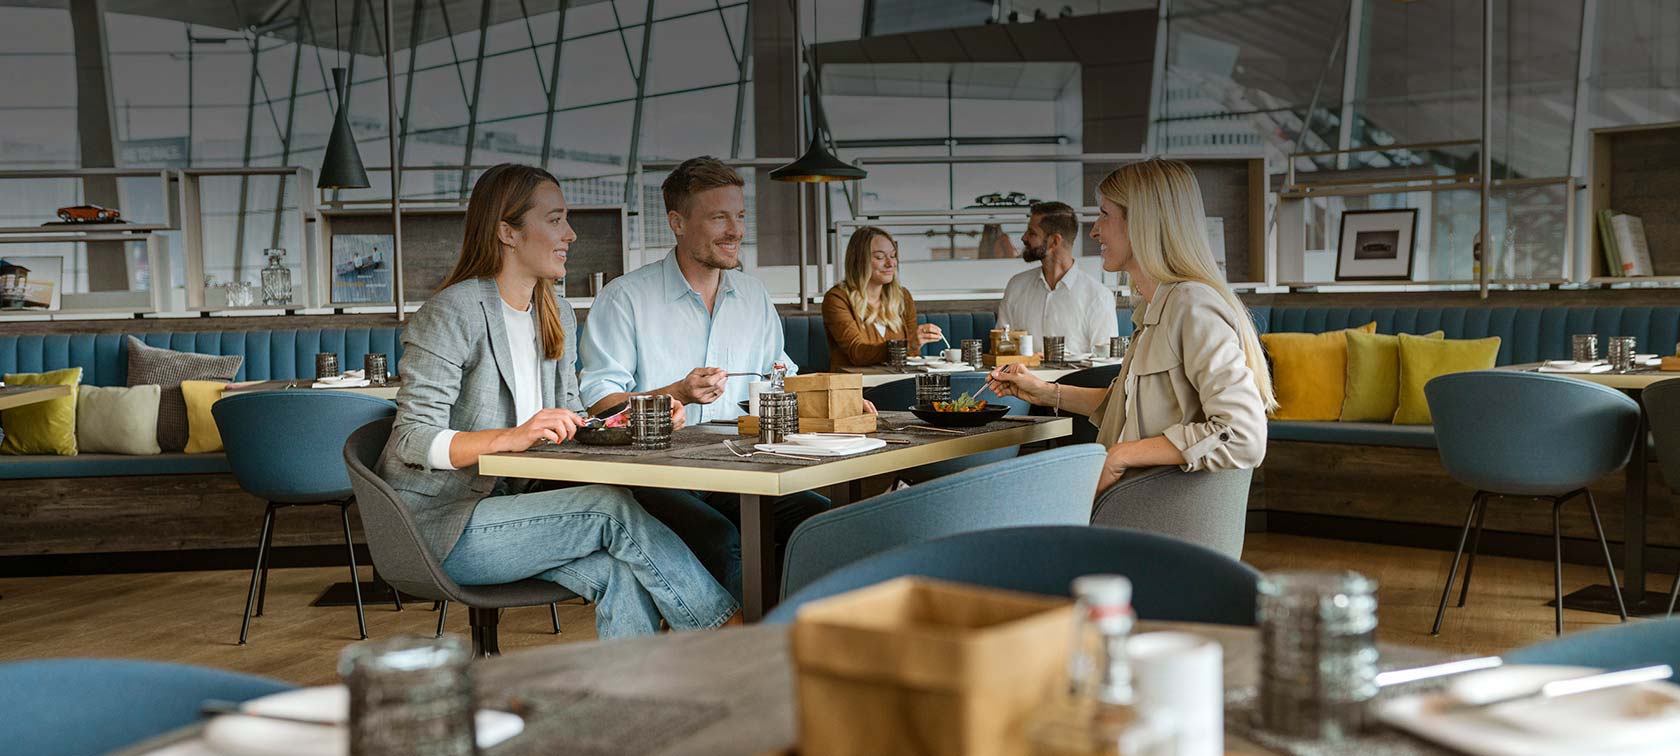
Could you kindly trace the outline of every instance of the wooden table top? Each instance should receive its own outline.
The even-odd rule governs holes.
[[[0,387],[0,410],[15,408],[69,396],[73,387],[65,385],[18,385]]]
[[[869,388],[925,373],[912,367],[902,368],[892,368],[882,365],[873,366],[853,366],[839,368],[840,372],[858,374],[862,375],[863,387]],[[1036,376],[1046,381],[1053,382],[1064,376],[1083,368],[1065,367],[1039,367],[1028,369]],[[983,368],[976,373],[990,369]]]
[[[1545,374],[1577,379],[1619,389],[1630,390],[1641,390],[1653,384],[1666,380],[1680,378],[1680,372],[1667,372],[1654,368],[1642,368],[1630,373],[1621,374],[1613,372],[1595,373],[1543,373]],[[1526,363],[1500,367],[1496,369],[1536,372],[1543,363]]]
[[[232,384],[224,391],[224,396],[261,391],[284,390],[312,390],[335,391],[367,395],[394,401],[401,386],[400,378],[392,377],[386,386],[372,386],[348,388],[331,388],[313,389],[313,379],[296,379],[286,380],[282,379]]]
[[[535,451],[484,455],[479,458],[479,473],[486,475],[618,485],[661,487],[733,493],[778,496],[834,485],[1000,448],[1064,437],[1072,432],[1071,418],[1011,416],[1009,428],[960,436],[929,433],[889,434],[912,442],[904,445],[891,445],[885,451],[806,465],[793,465],[753,461],[680,458],[663,451],[632,457],[574,454]],[[713,433],[722,438],[738,438],[733,426],[699,425],[683,431]],[[909,413],[886,412],[881,417],[897,422],[919,422]]]

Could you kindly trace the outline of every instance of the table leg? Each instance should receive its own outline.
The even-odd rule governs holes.
[[[740,497],[740,511],[743,581],[743,619],[748,622],[758,622],[765,612],[777,603],[779,591],[779,570],[776,562],[774,507],[768,506],[763,496],[743,493]]]
[[[1625,599],[1629,606],[1643,603],[1646,591],[1646,518],[1648,487],[1647,474],[1648,459],[1647,442],[1649,431],[1648,421],[1642,411],[1631,457],[1626,470],[1626,488],[1624,496],[1624,578],[1622,587]]]

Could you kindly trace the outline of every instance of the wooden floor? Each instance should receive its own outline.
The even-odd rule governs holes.
[[[276,570],[271,575],[265,616],[253,620],[249,644],[236,645],[249,573],[237,571],[0,579],[0,660],[53,656],[123,656],[191,663],[266,675],[301,684],[318,684],[337,680],[336,661],[342,648],[356,640],[353,608],[307,606],[326,585],[345,576],[342,568]],[[1449,610],[1441,637],[1428,635],[1451,553],[1270,534],[1250,534],[1244,559],[1262,570],[1293,568],[1353,568],[1380,581],[1381,640],[1471,653],[1494,652],[1543,640],[1552,635],[1551,566],[1548,562],[1488,557],[1479,560],[1468,606]],[[585,605],[561,605],[562,636],[553,635],[548,611],[540,607],[505,611],[500,629],[503,652],[544,644],[595,639],[592,610]],[[388,604],[367,607],[369,635],[377,639],[403,633],[431,635],[437,616],[426,603],[396,611]],[[1565,592],[1606,580],[1602,568],[1566,564],[1564,574]],[[1616,623],[1614,616],[1569,611],[1565,613],[1566,632]],[[450,611],[447,632],[466,633],[466,611]],[[1670,576],[1656,574],[1648,588],[1667,592]]]

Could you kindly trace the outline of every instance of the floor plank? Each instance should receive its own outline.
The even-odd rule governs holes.
[[[0,579],[0,660],[58,656],[122,656],[191,663],[266,675],[302,684],[334,682],[339,651],[356,641],[354,611],[348,607],[315,608],[308,605],[328,584],[345,576],[342,567],[273,570],[265,616],[253,620],[248,646],[236,645],[249,572],[223,571]],[[1274,534],[1249,534],[1244,558],[1261,569],[1356,569],[1380,582],[1381,640],[1465,653],[1488,653],[1540,641],[1552,636],[1551,567],[1549,562],[1493,557],[1479,559],[1468,606],[1449,609],[1441,637],[1428,635],[1451,553]],[[507,611],[500,626],[503,651],[596,638],[591,607],[562,604],[563,635],[553,636],[547,610],[539,607]],[[429,603],[409,604],[400,613],[388,604],[367,607],[369,635],[384,639],[400,633],[431,635],[437,618]],[[1605,580],[1603,569],[1580,565],[1564,566],[1565,592]],[[1616,623],[1614,616],[1566,611],[1565,626],[1569,632]],[[465,635],[468,613],[454,606],[446,631]],[[1648,588],[1667,591],[1669,576],[1655,575]]]

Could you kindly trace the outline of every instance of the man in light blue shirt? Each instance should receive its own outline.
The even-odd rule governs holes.
[[[661,262],[648,264],[606,285],[591,306],[580,341],[582,364],[580,388],[584,404],[595,413],[625,401],[630,394],[667,394],[686,405],[688,423],[733,419],[742,414],[736,403],[747,398],[751,376],[727,377],[727,372],[770,373],[775,363],[784,363],[791,373],[797,369],[785,353],[781,322],[762,282],[738,269],[740,248],[747,227],[743,180],[737,172],[713,157],[698,157],[681,163],[661,185],[669,224],[678,244]],[[742,594],[738,495],[661,489],[633,489],[644,508],[682,537],[709,571],[738,599]],[[800,521],[828,508],[829,500],[811,491],[764,502],[774,507],[777,543],[782,545]]]

